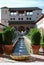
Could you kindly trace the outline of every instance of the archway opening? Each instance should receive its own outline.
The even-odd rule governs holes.
[[[21,26],[19,26],[18,31],[21,31],[19,32],[23,31],[24,32],[25,31],[25,27]]]

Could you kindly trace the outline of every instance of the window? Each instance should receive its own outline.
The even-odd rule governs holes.
[[[23,12],[23,17],[25,15]]]
[[[27,15],[32,15],[34,13],[32,12],[27,12]]]
[[[31,18],[27,18],[27,20],[31,20]]]
[[[27,19],[28,21],[28,18]]]
[[[29,12],[27,12],[27,15],[29,15]]]
[[[39,15],[39,13],[36,14]]]
[[[15,15],[17,15],[17,12],[12,13]]]
[[[34,12],[30,12],[30,15],[34,14],[32,13]]]
[[[11,12],[11,15],[13,15],[13,12]]]
[[[24,15],[20,13],[19,16],[20,16]]]
[[[9,19],[12,20],[12,18]]]
[[[30,20],[32,19],[30,18],[29,18]]]
[[[15,20],[15,18],[12,19]]]
[[[20,20],[20,18],[17,19]]]
[[[23,20],[23,18],[20,19]]]

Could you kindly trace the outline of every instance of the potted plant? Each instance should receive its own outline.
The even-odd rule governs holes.
[[[31,36],[30,34],[31,38],[32,46],[33,52],[34,54],[38,54],[39,52],[40,45],[41,35],[39,31],[37,31],[39,30],[35,28],[31,30]]]
[[[13,47],[12,40],[12,30],[7,28],[8,29],[4,30],[4,35],[3,33],[4,37],[4,45],[3,49],[6,55],[7,53],[9,55],[11,52]]]
[[[44,51],[44,33],[42,36],[42,42],[43,44],[42,43],[43,53]]]

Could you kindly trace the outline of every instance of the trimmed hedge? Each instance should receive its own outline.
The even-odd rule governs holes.
[[[30,32],[30,38],[33,46],[34,45],[40,45],[41,35],[39,31],[37,30],[39,29],[33,28],[35,29],[31,29]]]

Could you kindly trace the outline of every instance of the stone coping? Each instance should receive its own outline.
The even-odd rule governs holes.
[[[10,56],[13,60],[17,60],[22,61],[20,60],[25,60],[29,59],[30,56],[28,55],[17,56],[15,55],[10,55]]]
[[[32,53],[33,53],[33,52],[30,39],[28,39],[25,35],[24,37],[24,42],[26,47],[29,54]]]

